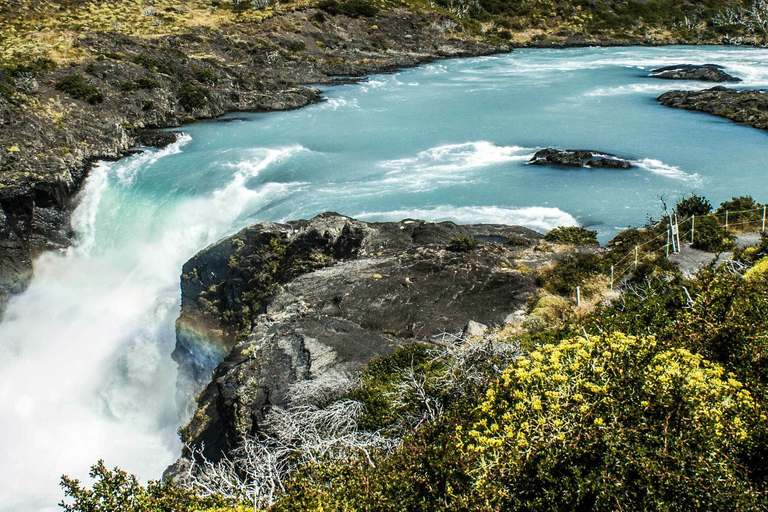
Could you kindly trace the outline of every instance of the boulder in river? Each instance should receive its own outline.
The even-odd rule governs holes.
[[[722,66],[713,64],[695,65],[685,64],[666,66],[652,70],[649,76],[655,78],[677,80],[695,80],[713,82],[740,82],[740,79],[729,74],[724,71]]]
[[[628,169],[632,167],[632,163],[628,160],[613,155],[587,150],[559,150],[552,148],[546,148],[535,153],[528,163],[531,165],[549,165],[584,168]]]

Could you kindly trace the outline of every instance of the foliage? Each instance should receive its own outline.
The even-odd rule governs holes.
[[[193,512],[204,508],[231,506],[234,502],[217,497],[201,497],[192,492],[178,488],[170,484],[164,484],[158,481],[151,481],[145,486],[141,485],[135,475],[131,475],[118,468],[109,470],[101,460],[91,468],[89,475],[96,480],[91,489],[83,488],[79,480],[63,476],[61,484],[67,497],[72,499],[62,501],[60,505],[67,512]]]
[[[39,57],[29,61],[20,62],[6,67],[6,69],[11,76],[17,76],[28,73],[38,76],[54,70],[57,68],[56,62],[47,57]]]
[[[675,209],[678,216],[681,220],[691,217],[692,215],[701,216],[708,214],[712,211],[712,205],[706,198],[694,194],[684,198],[676,204]]]
[[[544,237],[545,240],[553,243],[573,245],[579,245],[598,244],[597,237],[597,231],[589,230],[582,227],[557,227],[546,233]]]
[[[565,257],[555,266],[540,273],[538,278],[542,287],[549,292],[565,296],[572,296],[575,292],[577,286],[581,286],[589,280],[599,275],[604,269],[603,261],[600,256],[592,253],[576,253]]]
[[[468,252],[475,249],[478,244],[474,238],[470,237],[458,237],[451,240],[447,248],[449,251],[458,252]]]
[[[189,83],[184,83],[181,86],[177,94],[179,103],[180,106],[189,111],[202,108],[206,106],[207,102],[210,98],[210,94],[207,90]]]
[[[170,75],[173,74],[170,68],[164,64],[159,62],[147,54],[141,53],[131,58],[130,61],[133,63],[141,66],[152,73],[161,73]]]
[[[762,206],[758,203],[750,196],[740,196],[724,202],[720,205],[716,212],[722,219],[728,211],[728,224],[729,228],[734,228],[738,230],[746,230],[759,226],[762,219]]]
[[[121,85],[121,90],[126,91],[132,92],[136,90],[150,90],[154,89],[158,87],[158,83],[154,80],[146,77],[142,77],[136,80],[126,82]]]
[[[347,0],[343,1],[335,0],[321,0],[316,6],[331,15],[336,15],[343,14],[352,17],[371,17],[376,15],[379,10],[374,3],[368,0]]]
[[[716,509],[749,510],[759,504],[759,497],[734,457],[751,438],[750,426],[755,409],[754,401],[741,383],[726,374],[722,368],[685,349],[667,349],[652,338],[637,338],[618,334],[592,339],[576,338],[545,347],[517,361],[487,393],[485,400],[477,407],[471,429],[461,436],[460,445],[467,457],[476,457],[471,473],[476,483],[470,503],[488,503],[492,509],[517,510]]]
[[[717,217],[713,216],[696,217],[694,228],[694,240],[693,247],[699,249],[710,252],[720,252],[728,250],[733,247],[733,238],[728,233]]]
[[[91,104],[101,103],[105,98],[103,94],[94,86],[87,83],[82,75],[78,74],[70,74],[62,77],[56,82],[55,87],[58,90],[66,93],[76,99],[81,99]]]

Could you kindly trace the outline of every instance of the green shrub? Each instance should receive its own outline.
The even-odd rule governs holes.
[[[710,202],[702,196],[692,195],[691,196],[685,197],[675,206],[675,210],[680,221],[681,220],[691,217],[692,215],[701,216],[708,214],[712,211],[712,206]]]
[[[351,17],[371,17],[376,15],[379,10],[374,3],[368,0],[348,0],[342,4],[344,14]]]
[[[292,52],[301,52],[305,50],[306,50],[306,46],[304,42],[302,41],[293,41],[288,44],[287,49]]]
[[[196,66],[192,66],[192,75],[195,80],[199,82],[209,84],[213,84],[217,82],[216,76],[214,74],[211,70],[202,68]]]
[[[0,95],[7,99],[11,98],[15,91],[15,83],[14,79],[10,76],[1,71],[0,72]]]
[[[484,401],[475,409],[473,426],[461,435],[460,447],[473,464],[469,472],[475,483],[472,497],[458,497],[469,510],[479,506],[488,510],[754,510],[762,499],[735,458],[753,439],[755,403],[741,383],[726,375],[722,368],[684,349],[670,349],[649,338],[636,338],[618,334],[592,339],[577,338],[544,347],[517,361],[488,392]]]
[[[566,257],[555,266],[543,272],[540,276],[540,284],[549,292],[565,296],[572,296],[575,292],[577,286],[583,286],[585,282],[598,275],[604,271],[604,264],[600,257],[594,254],[588,253],[578,253]]]
[[[64,92],[77,99],[81,99],[91,104],[101,103],[105,98],[103,94],[94,86],[86,83],[83,76],[79,74],[71,74],[63,77],[58,80],[55,85],[55,89]]]
[[[6,67],[6,69],[12,76],[16,76],[27,73],[31,73],[38,76],[54,70],[57,68],[56,62],[49,58],[44,57],[40,57],[27,62],[17,63]]]
[[[323,0],[318,3],[318,7],[329,14],[336,15],[343,14],[352,17],[370,17],[376,15],[379,10],[374,3],[368,0],[346,0],[344,3],[337,0]]]
[[[170,68],[163,64],[146,54],[142,53],[131,58],[130,61],[135,64],[139,65],[153,73],[161,73],[170,75],[173,74]]]
[[[694,240],[693,247],[702,250],[715,253],[729,250],[733,248],[733,240],[718,219],[714,216],[696,217],[694,228]]]
[[[185,110],[189,111],[205,107],[210,98],[210,94],[207,90],[189,83],[184,83],[180,88],[177,94],[179,101],[179,105],[183,107]]]
[[[597,237],[597,232],[592,230],[588,230],[582,227],[558,227],[551,230],[545,234],[544,239],[549,242],[561,244],[577,245],[598,244]]]
[[[91,468],[90,477],[95,479],[91,489],[82,487],[80,481],[63,475],[61,484],[68,499],[59,504],[67,512],[193,512],[213,507],[235,506],[235,501],[218,496],[201,497],[190,491],[181,489],[170,484],[166,485],[158,481],[150,481],[145,487],[139,483],[137,477],[117,468],[109,470],[101,460]]]
[[[459,237],[451,240],[447,248],[449,251],[458,252],[468,252],[475,249],[478,244],[474,238],[470,237]]]
[[[133,81],[126,82],[121,85],[121,90],[125,91],[146,90],[150,90],[154,89],[158,87],[158,83],[150,78],[143,77]]]
[[[729,229],[744,230],[759,228],[762,218],[762,212],[761,205],[749,196],[743,196],[739,197],[735,197],[728,201],[723,202],[715,213],[724,221],[726,212],[728,212],[728,223]]]

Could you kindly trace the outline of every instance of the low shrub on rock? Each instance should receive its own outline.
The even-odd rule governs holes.
[[[96,87],[87,83],[82,75],[78,74],[71,74],[63,77],[58,80],[55,85],[55,89],[66,93],[76,99],[81,99],[90,104],[102,103],[105,97]]]
[[[179,101],[179,105],[188,111],[202,108],[206,106],[207,102],[210,98],[210,94],[207,90],[189,83],[184,83],[180,88],[177,94]]]
[[[468,252],[476,248],[478,244],[474,238],[468,237],[459,237],[451,240],[447,248],[449,251],[458,252]]]
[[[561,244],[578,245],[598,244],[597,235],[597,231],[589,230],[582,227],[558,227],[551,230],[545,234],[544,239],[549,242]]]

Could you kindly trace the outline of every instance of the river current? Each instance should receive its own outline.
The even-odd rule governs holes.
[[[688,192],[706,195],[715,204],[732,196],[751,194],[759,201],[768,200],[768,134],[710,116],[662,107],[653,98],[670,89],[701,89],[714,84],[646,78],[650,69],[664,65],[717,63],[744,81],[734,87],[768,87],[768,50],[727,47],[665,47],[518,51],[505,55],[439,62],[392,74],[371,76],[366,83],[326,88],[325,102],[292,112],[231,115],[219,120],[185,127],[177,143],[163,150],[150,150],[118,162],[97,164],[88,178],[72,221],[77,243],[64,253],[45,254],[35,262],[36,277],[27,292],[12,299],[0,331],[0,512],[54,510],[62,495],[57,483],[62,473],[86,479],[89,466],[100,459],[147,479],[156,479],[181,451],[176,430],[183,421],[175,405],[174,321],[179,312],[179,275],[182,264],[203,247],[254,222],[307,218],[328,210],[370,221],[416,218],[525,225],[541,232],[559,225],[583,225],[597,230],[603,243],[623,227],[641,225],[661,210],[660,196],[671,202]],[[537,148],[594,149],[632,159],[638,166],[631,170],[569,170],[524,165]]]

